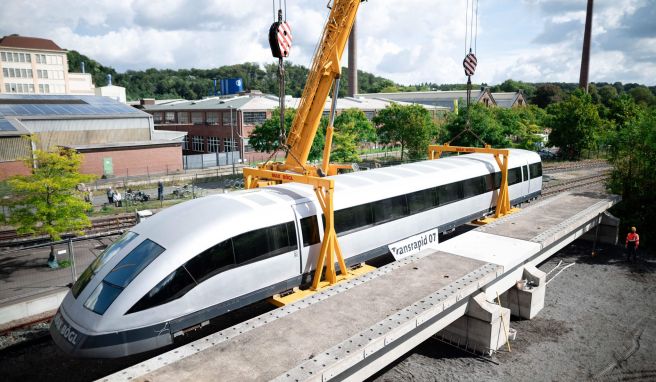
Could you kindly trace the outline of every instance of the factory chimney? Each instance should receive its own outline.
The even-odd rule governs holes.
[[[585,27],[582,55],[580,73],[579,87],[583,89],[587,94],[588,90],[589,61],[590,59],[590,47],[591,33],[593,10],[593,0],[587,0],[587,7]]]

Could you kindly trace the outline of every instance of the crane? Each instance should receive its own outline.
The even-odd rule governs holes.
[[[284,146],[287,153],[284,162],[268,162],[260,165],[256,168],[243,168],[245,188],[252,188],[289,182],[305,183],[313,186],[325,217],[324,235],[313,278],[312,289],[317,290],[320,286],[324,263],[326,268],[326,279],[329,285],[338,282],[334,265],[336,257],[343,277],[348,275],[334,227],[334,214],[333,203],[334,181],[324,175],[333,175],[340,166],[330,164],[329,160],[332,138],[334,118],[341,71],[340,61],[362,0],[334,0],[328,6],[330,12],[312,61],[307,80],[294,120]],[[327,130],[322,165],[318,167],[307,163],[309,153],[323,113],[325,103],[332,87],[333,92],[330,116]]]

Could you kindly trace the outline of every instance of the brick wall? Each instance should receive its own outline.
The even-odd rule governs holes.
[[[141,147],[137,148],[107,151],[87,152],[82,153],[83,158],[80,171],[83,173],[89,173],[101,176],[104,174],[104,158],[111,158],[113,170],[113,177],[119,177],[152,174],[173,173],[183,171],[181,146],[175,147],[153,147],[149,148]]]
[[[6,162],[0,162],[0,180],[4,180],[14,175],[31,175],[31,169],[27,166],[26,166],[24,162],[20,161],[8,161]]]

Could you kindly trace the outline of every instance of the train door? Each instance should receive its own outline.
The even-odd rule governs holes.
[[[319,217],[317,214],[318,207],[312,202],[309,201],[296,204],[292,206],[296,217],[297,232],[299,253],[299,269],[301,274],[308,273],[314,268],[321,244],[321,238],[323,234],[322,227],[319,223]]]
[[[522,167],[521,165],[522,173],[521,194],[520,198],[522,199],[526,199],[529,193],[529,187],[530,181],[528,165],[526,162],[523,162]]]

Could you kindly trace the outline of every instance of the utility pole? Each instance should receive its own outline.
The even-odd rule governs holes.
[[[590,60],[590,49],[591,33],[593,10],[593,0],[587,0],[587,7],[585,27],[583,45],[581,63],[579,87],[582,88],[587,94],[588,90],[589,60]]]
[[[354,97],[358,92],[357,62],[357,32],[356,34],[357,26],[357,22],[354,22],[351,30],[349,39],[348,44],[348,65],[349,81],[348,92],[350,97]]]

